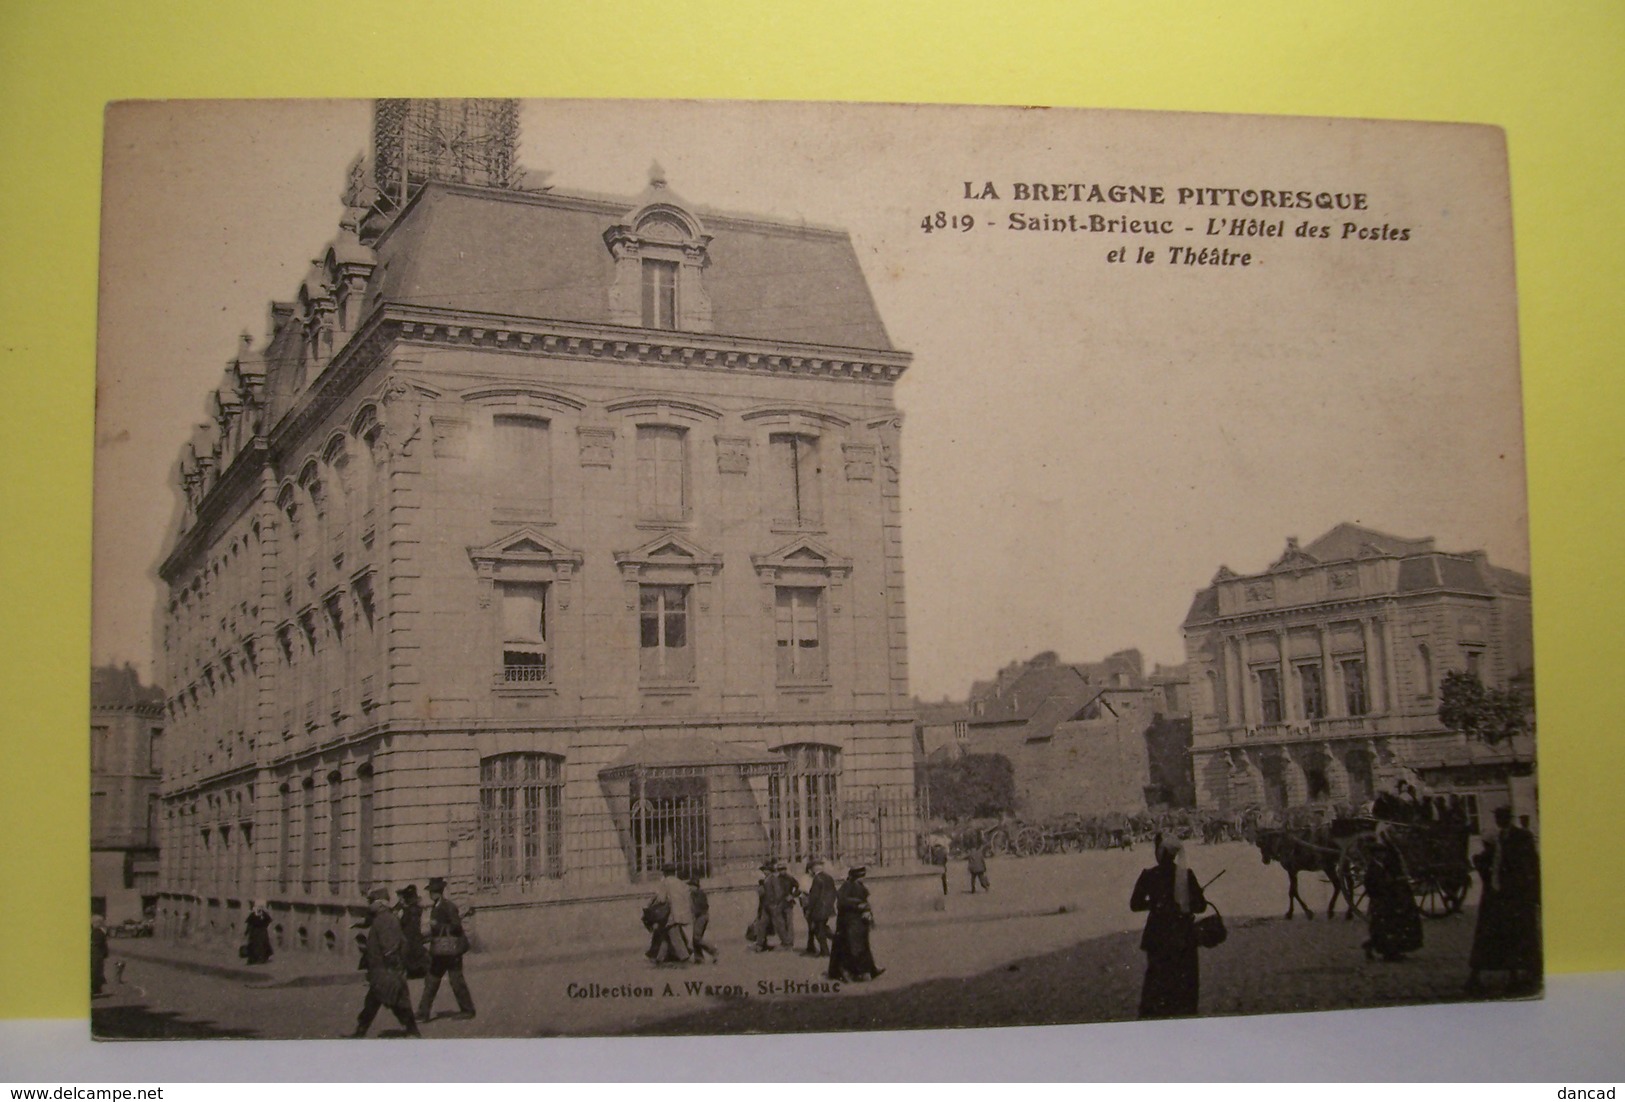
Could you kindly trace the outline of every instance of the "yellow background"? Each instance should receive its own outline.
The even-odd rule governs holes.
[[[6,902],[0,927],[0,1014],[22,1017],[86,1015],[88,599],[100,148],[103,104],[125,98],[426,95],[832,99],[1023,104],[1471,121],[1504,126],[1510,151],[1519,282],[1540,705],[1540,788],[1549,966],[1556,972],[1625,969],[1625,878],[1619,871],[1625,767],[1625,598],[1615,567],[1625,535],[1621,489],[1625,324],[1625,4],[1605,3],[1145,3],[630,3],[574,8],[532,0],[456,4],[333,2],[252,3],[230,11],[217,1],[132,3],[11,0],[0,5],[0,620],[0,876]]]

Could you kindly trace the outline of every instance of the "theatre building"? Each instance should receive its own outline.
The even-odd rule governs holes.
[[[444,877],[477,915],[484,943],[596,932],[669,860],[721,889],[752,886],[765,857],[869,863],[877,892],[912,890],[916,836],[899,509],[899,419],[892,392],[910,357],[891,346],[846,232],[701,208],[678,196],[656,167],[639,195],[614,198],[524,187],[513,167],[518,122],[513,101],[378,101],[373,151],[351,171],[344,217],[291,300],[271,304],[268,340],[243,340],[179,466],[185,516],[164,558],[163,683],[169,687],[161,926],[169,935],[235,937],[248,900],[267,898],[282,947],[343,949],[366,890]]]
[[[1405,539],[1343,523],[1306,546],[1289,539],[1283,555],[1261,574],[1239,575],[1222,566],[1208,587],[1198,592],[1183,624],[1194,704],[1191,752],[1199,806],[1221,811],[1363,804],[1403,779],[1424,792],[1461,795],[1475,826],[1500,805],[1534,815],[1534,746],[1530,736],[1519,736],[1495,745],[1446,729],[1439,719],[1441,681],[1449,671],[1469,671],[1494,688],[1532,675],[1532,644],[1528,576],[1491,565],[1483,552],[1452,553],[1437,550],[1432,539]]]

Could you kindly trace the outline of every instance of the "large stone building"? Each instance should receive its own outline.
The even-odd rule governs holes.
[[[142,684],[134,668],[96,667],[91,672],[90,752],[91,784],[91,876],[92,912],[104,915],[111,924],[141,919],[158,903],[160,819],[159,795],[164,727],[164,694],[160,689]]]
[[[373,155],[352,172],[345,217],[292,300],[272,304],[266,344],[243,342],[180,466],[186,515],[160,569],[169,590],[162,647],[173,743],[165,784],[164,927],[173,932],[235,931],[246,900],[268,898],[282,945],[338,947],[367,888],[449,876],[453,892],[478,905],[483,940],[594,931],[668,859],[724,888],[751,883],[762,858],[819,855],[874,864],[879,890],[914,862],[915,818],[899,508],[899,420],[892,389],[911,358],[891,345],[846,232],[706,209],[680,198],[656,168],[640,195],[619,199],[518,186],[513,169],[517,126],[511,101],[379,101]]]
[[[1528,675],[1533,666],[1529,578],[1490,564],[1483,552],[1439,552],[1431,539],[1403,539],[1344,523],[1304,547],[1289,539],[1284,554],[1260,574],[1239,575],[1222,566],[1208,587],[1198,592],[1183,625],[1195,706],[1192,753],[1200,806],[1226,811],[1249,805],[1277,809],[1314,803],[1360,805],[1401,780],[1465,797],[1474,817],[1507,803],[1523,814],[1534,814],[1533,745],[1527,736],[1494,746],[1445,729],[1438,717],[1441,680],[1449,670],[1468,671],[1494,687]]]

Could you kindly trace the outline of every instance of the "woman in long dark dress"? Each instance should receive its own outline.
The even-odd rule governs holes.
[[[832,979],[860,980],[879,977],[885,970],[876,966],[869,940],[873,919],[867,887],[862,882],[866,874],[866,865],[849,869],[847,878],[838,888],[836,894],[836,930],[831,949],[828,976]]]
[[[1199,1003],[1199,947],[1196,939],[1194,915],[1208,909],[1200,884],[1186,865],[1182,844],[1175,840],[1158,840],[1156,866],[1142,871],[1131,894],[1130,909],[1136,912],[1149,912],[1139,947],[1147,954],[1147,964],[1139,1010],[1140,1019],[1197,1015]]]
[[[1423,942],[1423,932],[1420,913],[1414,901],[1411,884],[1401,856],[1386,829],[1379,828],[1374,842],[1368,851],[1365,881],[1369,911],[1369,933],[1363,947],[1368,960],[1379,954],[1387,961],[1400,960],[1404,954],[1421,949]]]
[[[269,962],[273,953],[269,930],[272,920],[264,902],[257,900],[245,919],[245,947],[244,958],[249,965],[263,964]]]

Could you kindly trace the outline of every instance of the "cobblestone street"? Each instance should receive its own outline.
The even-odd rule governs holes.
[[[1135,1016],[1144,961],[1137,947],[1140,917],[1127,911],[1127,890],[1150,854],[1143,849],[994,862],[992,894],[967,895],[958,866],[940,911],[880,918],[873,945],[886,975],[871,983],[821,990],[824,962],[792,952],[750,953],[722,922],[712,935],[724,954],[719,965],[655,967],[643,959],[635,918],[621,943],[589,947],[542,946],[526,953],[470,955],[466,967],[479,1011],[476,1020],[435,1019],[423,1027],[427,1037],[462,1037],[928,1028],[1122,1020]],[[1202,955],[1203,1014],[1257,1013],[1414,1003],[1461,998],[1474,919],[1471,912],[1425,923],[1425,948],[1402,963],[1363,960],[1364,921],[1284,919],[1285,875],[1260,863],[1256,850],[1240,844],[1194,848],[1193,868],[1210,886],[1232,932],[1227,943]],[[365,990],[361,977],[332,958],[284,956],[269,971],[250,973],[213,951],[114,943],[115,960],[126,950],[125,982],[92,1006],[97,1035],[152,1037],[330,1037],[348,1034]],[[1306,876],[1302,892],[1322,916],[1330,888]],[[375,1036],[399,1032],[386,1011],[374,1027]],[[456,1008],[444,990],[437,1009],[443,1014]]]

